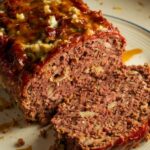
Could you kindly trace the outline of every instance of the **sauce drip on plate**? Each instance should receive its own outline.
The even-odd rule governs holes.
[[[143,50],[138,48],[130,50],[124,52],[123,56],[122,57],[123,62],[127,62],[129,60],[134,56],[143,52]]]

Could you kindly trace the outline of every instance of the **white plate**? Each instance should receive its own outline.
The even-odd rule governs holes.
[[[25,142],[25,145],[20,148],[25,148],[31,145],[33,150],[48,150],[51,144],[53,144],[54,140],[53,131],[49,131],[49,137],[46,139],[39,137],[39,126],[37,125],[26,125],[23,120],[22,123],[21,127],[17,127],[13,128],[8,132],[4,134],[0,134],[0,150],[16,150],[16,148],[14,145],[16,142],[18,138],[23,138]],[[143,53],[132,58],[127,64],[139,64],[150,63],[150,32],[136,25],[124,20],[114,17],[110,16],[106,16],[113,24],[119,28],[122,34],[126,37],[127,41],[127,49],[140,48],[143,50]],[[13,118],[22,118],[22,115],[20,111],[16,108],[8,110],[7,110],[3,112],[0,112],[0,124],[3,122],[7,122]],[[148,143],[144,143],[139,147],[135,149],[137,150],[149,150],[150,144],[150,142],[146,142]],[[4,93],[0,90],[1,95],[5,96],[4,95]],[[20,116],[17,115],[19,114]]]
[[[138,48],[143,50],[143,51],[140,55],[136,55],[130,60],[125,64],[131,65],[132,64],[136,65],[141,64],[141,65],[145,63],[149,63],[150,65],[150,31],[137,25],[133,23],[116,17],[108,15],[105,15],[107,19],[111,22],[117,27],[118,27],[122,35],[126,38],[127,42],[127,46],[126,49],[129,50]]]

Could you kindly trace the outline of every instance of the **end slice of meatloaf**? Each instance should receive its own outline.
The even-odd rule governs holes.
[[[44,123],[47,121],[47,117],[54,113],[56,108],[60,102],[64,101],[67,98],[78,88],[74,86],[77,77],[83,74],[87,74],[92,71],[98,75],[102,72],[108,69],[114,68],[121,64],[121,56],[125,46],[125,39],[120,34],[117,28],[115,28],[104,18],[100,12],[91,11],[86,4],[85,4],[80,0],[49,0],[6,0],[0,3],[0,75],[3,81],[3,84],[8,91],[18,103],[24,113],[26,118],[30,120],[37,120]]]
[[[70,99],[66,102],[59,105],[58,113],[57,113],[52,120],[52,124],[53,124],[59,138],[61,144],[64,144],[65,150],[111,150],[115,149],[122,150],[127,150],[134,146],[138,143],[145,139],[149,132],[150,114],[150,66],[140,67],[141,66],[134,67],[125,67],[125,66],[120,69],[115,70],[109,74],[104,74],[100,77],[92,80],[87,85],[83,85],[79,91]]]

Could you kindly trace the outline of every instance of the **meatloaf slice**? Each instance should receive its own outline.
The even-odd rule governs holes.
[[[145,139],[149,132],[150,114],[150,66],[139,67],[141,66],[123,67],[122,68],[106,74],[105,73],[98,78],[94,78],[89,81],[87,85],[83,85],[77,93],[73,95],[71,99],[68,99],[68,101],[59,105],[58,113],[54,117],[52,120],[52,124],[53,124],[59,138],[61,144],[64,144],[64,150],[110,150],[115,149],[122,150],[127,150],[134,146],[139,142]]]
[[[18,103],[24,113],[26,118],[30,120],[37,120],[44,123],[46,122],[48,117],[54,113],[59,103],[67,99],[72,93],[78,89],[78,87],[74,86],[76,81],[76,77],[91,72],[96,72],[97,75],[106,70],[114,68],[121,64],[121,57],[125,44],[125,40],[120,34],[117,28],[115,28],[104,18],[100,12],[91,11],[86,4],[85,4],[80,0],[6,0],[0,3],[0,75],[5,87]]]

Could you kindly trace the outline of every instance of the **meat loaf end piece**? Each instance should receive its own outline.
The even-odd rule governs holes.
[[[92,80],[86,85],[82,86],[80,90],[71,98],[73,99],[68,99],[68,102],[62,103],[59,107],[58,112],[52,120],[52,122],[60,140],[60,144],[64,144],[64,150],[112,150],[116,149],[121,150],[127,150],[134,146],[138,143],[144,140],[149,132],[150,114],[150,89],[149,85],[150,81],[150,67],[146,66],[145,67],[137,66],[127,67],[125,66],[112,72],[109,74],[104,74],[100,77]]]
[[[75,85],[76,77],[82,74],[87,74],[92,71],[98,75],[102,72],[108,69],[113,68],[121,63],[121,57],[125,44],[125,40],[120,34],[117,28],[114,27],[103,17],[101,12],[91,11],[86,4],[79,0],[14,0],[6,0],[0,3],[0,74],[3,84],[8,91],[17,102],[23,111],[26,118],[33,121],[37,120],[43,123],[46,123],[48,117],[54,113],[57,105],[69,97],[77,88]]]

